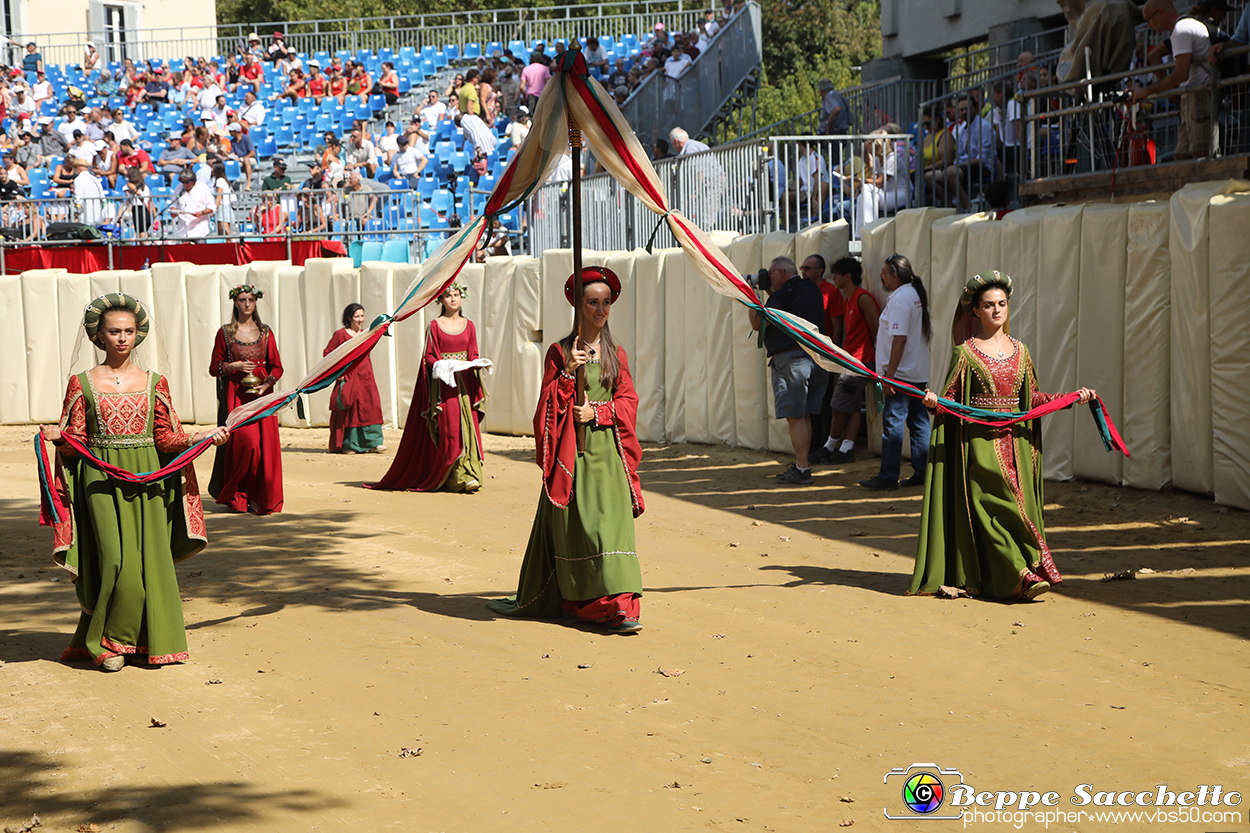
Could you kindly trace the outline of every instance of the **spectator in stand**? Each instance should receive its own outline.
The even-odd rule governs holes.
[[[39,139],[40,159],[40,165],[46,165],[55,157],[64,156],[68,150],[69,142],[59,130],[53,129],[53,119],[49,116],[39,117],[38,123],[40,127]]]
[[[393,62],[382,62],[382,72],[377,83],[378,91],[385,97],[388,106],[394,106],[399,101],[399,77]]]
[[[822,97],[820,131],[824,135],[847,135],[849,129],[852,116],[849,105],[846,100],[834,87],[833,82],[829,79],[821,79],[818,84],[818,89]]]
[[[587,39],[583,53],[584,59],[590,69],[599,69],[601,73],[607,73],[609,68],[608,63],[609,60],[607,52],[600,44],[597,38],[593,36]]]
[[[107,134],[98,144],[103,145],[97,151],[92,169],[93,174],[108,182],[109,188],[115,188],[120,171],[119,148],[117,143],[111,134]]]
[[[210,173],[212,184],[210,190],[214,200],[214,215],[216,219],[216,233],[223,236],[233,234],[234,214],[234,205],[236,197],[226,175],[224,164],[220,161],[213,163]]]
[[[674,46],[671,50],[668,58],[664,64],[664,72],[666,76],[671,79],[677,79],[692,65],[693,61],[680,46]]]
[[[72,142],[68,150],[67,156],[74,160],[83,159],[90,165],[94,161],[96,154],[96,149],[93,143],[88,141],[84,132],[80,130],[75,130],[72,138]]]
[[[399,135],[396,131],[396,124],[392,121],[387,121],[384,127],[385,133],[379,140],[377,147],[382,156],[382,161],[385,166],[389,167],[393,157],[398,151],[398,141]]]
[[[389,188],[375,181],[362,178],[359,171],[353,171],[348,177],[348,184],[346,188],[346,205],[348,217],[353,223],[356,230],[362,230],[367,227],[369,220],[377,216],[380,195],[390,192]]]
[[[391,161],[391,178],[406,180],[408,189],[416,189],[418,184],[420,175],[427,163],[426,157],[418,153],[416,149],[411,146],[407,135],[396,138],[398,149]]]
[[[461,127],[475,148],[476,152],[488,155],[495,150],[498,142],[497,138],[480,117],[472,114],[461,114],[456,116],[455,121],[456,126]]]
[[[178,175],[179,186],[175,191],[169,210],[175,226],[174,237],[189,239],[197,239],[209,236],[214,229],[213,219],[216,207],[216,200],[210,186],[199,180],[195,172],[189,168],[185,168]]]
[[[23,56],[22,67],[23,72],[30,76],[42,72],[44,68],[42,56],[37,50],[37,46],[35,42],[30,42],[26,44],[26,54]]]
[[[525,96],[525,105],[533,113],[536,107],[537,102],[551,76],[550,70],[542,60],[535,60],[531,55],[531,62],[523,71],[521,77],[522,90]]]
[[[613,90],[614,102],[619,107],[623,106],[629,95],[629,88],[624,85],[620,85]]]
[[[246,48],[246,54],[250,56],[257,61],[262,61],[267,58],[267,54],[260,37],[257,32],[251,32],[248,37],[248,44]]]
[[[124,191],[127,198],[122,209],[121,220],[128,216],[138,239],[145,239],[152,227],[156,214],[155,208],[152,202],[150,190],[146,184],[143,174],[136,168],[126,169]]]
[[[420,120],[419,116],[415,114],[403,133],[409,140],[410,147],[423,157],[429,157],[429,140],[432,130],[427,130]]]
[[[274,96],[275,100],[278,98],[288,98],[292,103],[296,103],[306,95],[306,84],[302,70],[296,69],[292,69],[288,77],[288,82],[281,94]]]
[[[489,173],[489,166],[486,156],[479,154],[474,156],[469,169],[466,173],[469,177],[472,186],[477,187],[482,178]]]
[[[32,92],[36,106],[41,106],[43,102],[55,99],[55,92],[51,84],[46,78],[44,71],[40,70],[36,75],[36,81],[32,87]]]
[[[167,187],[172,185],[174,180],[182,171],[191,169],[197,161],[194,153],[182,145],[183,135],[179,132],[171,132],[168,137],[168,145],[157,161],[160,168],[160,173],[164,176]]]
[[[957,102],[957,116],[960,127],[956,135],[956,162],[945,170],[945,177],[936,177],[933,182],[936,197],[940,204],[948,205],[952,196],[957,197],[959,206],[965,211],[969,210],[969,188],[974,183],[989,181],[996,177],[996,149],[993,130],[989,123],[978,113],[972,115],[970,120],[971,98],[962,95]]]
[[[547,67],[550,63],[550,59],[546,53],[545,43],[540,40],[536,44],[529,57],[529,63],[540,63]]]
[[[19,131],[14,147],[14,158],[16,163],[28,171],[40,165],[40,148],[34,143],[32,134],[27,127]]]
[[[227,125],[227,129],[234,155],[240,163],[244,177],[243,186],[244,190],[251,190],[252,171],[257,161],[256,147],[245,124],[241,123],[236,114]]]
[[[685,54],[690,57],[692,61],[699,56],[700,50],[683,34],[679,33],[674,36],[674,43],[675,47],[682,49]]]
[[[0,212],[3,216],[0,220],[0,225],[9,226],[15,225],[12,220],[18,214],[12,211],[16,203],[22,202],[26,196],[26,191],[22,184],[12,179],[10,169],[0,165]]]
[[[232,55],[227,57],[226,61],[226,65],[223,71],[223,81],[221,84],[227,91],[234,92],[238,87],[241,76],[241,71],[240,60]]]
[[[800,348],[792,337],[780,327],[769,326],[764,329],[763,338],[771,374],[771,382],[775,400],[775,418],[786,420],[796,460],[787,470],[776,477],[777,483],[785,485],[809,485],[813,484],[808,457],[812,434],[811,414],[819,414],[828,378],[827,372]],[[768,271],[769,285],[761,288],[769,294],[766,307],[787,312],[802,318],[824,331],[825,311],[823,296],[814,282],[800,278],[792,258],[782,256],[773,259]],[[752,309],[749,313],[752,330],[760,330],[764,319]]]
[[[96,85],[96,89],[97,97],[104,98],[110,98],[122,92],[122,82],[124,78],[124,74],[122,70],[118,69],[115,73],[105,70],[97,80]]]
[[[1006,175],[1011,176],[1017,172],[1018,159],[1023,123],[1020,119],[1021,115],[1020,102],[1014,98],[1015,90],[1012,81],[1003,81],[995,85],[993,92],[993,99],[998,137],[1003,149],[1003,162]]]
[[[617,57],[615,63],[615,67],[607,77],[606,88],[613,89],[622,85],[629,86],[629,82],[628,73],[625,68],[625,61],[623,57]]]
[[[158,112],[161,105],[167,103],[169,96],[169,85],[164,79],[164,70],[158,67],[154,69],[143,87],[142,101],[151,105]]]
[[[67,147],[73,143],[73,139],[75,131],[82,132],[85,136],[87,128],[86,124],[79,115],[76,109],[68,106],[62,110],[64,120],[57,126],[57,130],[65,138]]]
[[[458,94],[459,110],[461,114],[470,114],[481,116],[482,112],[479,97],[480,75],[476,69],[470,69],[465,76],[465,81],[460,87]]]
[[[244,96],[244,105],[239,114],[240,121],[251,127],[263,125],[266,114],[266,109],[257,99],[257,95],[249,89]]]
[[[1234,48],[1250,44],[1250,12],[1243,8],[1239,21],[1228,41],[1212,44],[1208,54],[1209,63],[1214,64],[1218,60],[1221,53],[1225,48]],[[1245,55],[1241,59],[1245,61]]]
[[[498,86],[502,101],[502,111],[512,122],[517,118],[518,108],[524,104],[520,89],[520,74],[512,65],[506,65],[499,71],[498,80]]]
[[[25,87],[19,87],[13,92],[13,97],[8,109],[10,114],[18,121],[24,123],[33,118],[37,108],[32,97],[28,95]]]
[[[266,60],[274,63],[278,73],[282,75],[288,74],[288,66],[293,56],[292,51],[286,46],[283,33],[279,31],[274,31],[271,38],[271,42],[266,51]]]
[[[873,367],[875,360],[875,344],[880,312],[877,302],[872,295],[862,288],[862,267],[859,261],[850,257],[844,257],[834,262],[831,270],[834,284],[843,300],[844,336],[841,345],[846,352],[869,367]],[[857,374],[844,373],[839,375],[831,400],[832,418],[829,436],[822,449],[818,451],[814,462],[825,464],[847,464],[855,461],[854,446],[858,435],[868,378]]]
[[[460,89],[464,83],[465,79],[463,74],[456,74],[443,94],[451,100],[455,100],[458,98]]]
[[[717,31],[721,28],[721,24],[717,21],[714,9],[709,9],[705,11],[704,20],[704,30],[709,38],[714,37]]]
[[[79,209],[80,222],[90,226],[96,226],[113,219],[107,213],[104,201],[105,195],[101,182],[91,173],[91,160],[76,157],[73,161],[75,172],[72,187],[73,198]]]
[[[306,84],[307,95],[312,98],[315,104],[320,105],[322,101],[326,96],[328,91],[328,83],[326,78],[322,73],[319,63],[315,61],[309,61],[309,75]]]
[[[654,33],[643,46],[640,51],[640,56],[645,57],[667,55],[671,53],[672,45],[669,41],[667,32],[664,27],[663,23],[656,23],[654,29]]]
[[[266,191],[262,196],[262,202],[256,205],[252,213],[252,218],[256,227],[262,234],[269,235],[281,234],[288,226],[289,216],[274,192]],[[282,242],[283,238],[274,236],[266,236],[266,242]]]
[[[496,119],[499,114],[499,101],[500,95],[495,85],[497,76],[493,69],[487,68],[479,77],[478,93],[481,110],[480,114],[488,127],[493,127]]]
[[[248,53],[243,56],[243,63],[239,70],[239,78],[232,92],[238,92],[241,88],[249,89],[258,96],[264,80],[264,74],[260,63],[253,54]]]
[[[71,157],[65,156],[53,171],[50,180],[53,186],[52,195],[62,199],[71,193],[75,175],[76,177],[75,160]]]
[[[329,97],[333,98],[341,105],[345,103],[347,92],[348,81],[341,67],[332,65],[328,73],[327,90]]]
[[[287,165],[284,159],[278,158],[273,160],[271,174],[262,180],[261,191],[275,191],[280,190],[285,191],[294,190],[295,186],[287,174]]]
[[[1195,19],[1178,15],[1171,0],[1148,0],[1142,8],[1143,16],[1151,29],[1160,34],[1169,31],[1174,68],[1168,75],[1152,84],[1129,90],[1129,103],[1137,103],[1154,94],[1179,87],[1186,90],[1180,98],[1181,122],[1173,159],[1179,160],[1206,158],[1212,154],[1213,139],[1212,120],[1214,106],[1213,91],[1208,85],[1212,77],[1209,61],[1210,41],[1206,25]]]
[[[528,107],[522,106],[518,107],[518,112],[515,119],[509,125],[505,134],[510,140],[514,148],[520,146],[529,134],[530,130],[530,116]]]
[[[14,182],[23,187],[29,187],[30,183],[29,175],[24,167],[16,161],[14,154],[11,150],[0,151],[3,158],[0,167],[5,170],[10,181]]]
[[[446,116],[447,108],[442,102],[437,89],[430,89],[428,93],[425,106],[421,108],[420,113],[422,123],[431,130],[435,129],[439,120]]]
[[[931,106],[925,111],[922,123],[924,134],[922,149],[923,176],[926,183],[926,204],[934,203],[932,196],[936,189],[936,180],[944,177],[945,170],[954,163],[956,157],[955,140],[952,132],[955,124],[953,117],[948,121],[945,117],[937,117],[937,108]],[[955,108],[951,107],[952,115]]]
[[[374,177],[377,166],[376,160],[377,152],[375,147],[360,128],[354,128],[351,133],[346,150],[345,166],[348,171],[364,169],[370,178]]]
[[[132,142],[139,139],[140,134],[136,127],[126,119],[126,112],[121,108],[117,108],[112,111],[112,123],[108,125],[107,130],[118,143],[129,138]]]
[[[670,147],[680,156],[710,150],[709,146],[701,141],[690,139],[687,131],[679,127],[675,127],[670,131],[669,140]]]
[[[123,175],[128,175],[129,170],[138,170],[142,176],[151,173],[153,169],[150,157],[144,149],[135,147],[131,139],[124,139],[119,142],[118,158],[119,166]]]
[[[670,150],[670,146],[668,141],[661,138],[657,138],[654,143],[652,160],[656,161],[674,157]]]
[[[228,107],[225,94],[217,96],[213,106],[206,114],[207,118],[203,119],[211,129],[224,129],[229,120],[230,115],[233,111]]]

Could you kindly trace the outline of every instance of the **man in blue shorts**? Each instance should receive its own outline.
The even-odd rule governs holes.
[[[813,483],[808,458],[812,429],[811,414],[819,415],[828,379],[827,372],[813,361],[784,329],[770,324],[765,326],[763,338],[771,372],[771,379],[775,402],[775,418],[787,420],[796,460],[786,471],[776,477],[778,483],[786,485],[809,485]],[[824,332],[825,311],[823,297],[816,284],[799,276],[794,261],[787,256],[773,259],[769,269],[769,287],[760,287],[770,294],[765,307],[788,312],[807,320]],[[759,330],[763,319],[752,310],[750,316],[753,330]]]

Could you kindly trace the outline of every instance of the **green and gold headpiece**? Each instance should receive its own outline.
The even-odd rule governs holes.
[[[109,293],[94,300],[85,308],[83,325],[89,340],[100,347],[99,330],[105,312],[112,309],[123,309],[129,311],[134,315],[136,323],[136,335],[133,347],[137,347],[147,337],[150,327],[150,320],[146,308],[138,299],[123,293]]]

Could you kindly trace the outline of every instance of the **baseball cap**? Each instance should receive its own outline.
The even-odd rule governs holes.
[[[656,31],[663,31],[665,27],[663,23],[657,23],[654,27]]]
[[[402,145],[408,145],[409,141],[406,135],[401,135],[396,138],[397,144]]]
[[[53,118],[49,116],[43,116],[39,118],[37,123],[40,125],[49,125],[53,123]]]
[[[281,158],[277,158],[273,160],[272,164],[274,167],[278,167],[287,168],[287,164],[285,160]]]
[[[231,132],[242,132],[242,125],[237,122],[232,122],[227,125],[227,130]]]

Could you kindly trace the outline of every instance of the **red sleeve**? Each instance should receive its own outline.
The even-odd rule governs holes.
[[[424,371],[428,374],[432,373],[433,364],[441,358],[441,348],[438,343],[441,330],[435,322],[431,321],[428,326],[423,362]]]
[[[216,334],[209,369],[210,375],[217,377],[225,375],[228,371],[224,368],[225,363],[229,361],[229,354],[225,340],[224,332],[224,328],[219,328]]]
[[[269,328],[266,342],[267,350],[266,362],[268,369],[268,375],[270,380],[275,381],[281,378],[283,374],[283,369],[276,342],[276,336],[273,331]]]
[[[542,471],[544,484],[548,497],[555,506],[566,508],[571,495],[573,466],[576,458],[576,433],[571,406],[574,400],[574,379],[564,372],[564,353],[558,344],[553,344],[545,356],[543,383],[534,418],[536,449],[536,461]]]
[[[67,387],[59,428],[62,433],[70,435],[85,444],[87,440],[85,401],[79,377],[75,375],[70,378]],[[70,446],[62,445],[59,449],[64,456],[71,456],[77,454]]]
[[[620,367],[620,374],[616,390],[612,401],[615,418],[616,432],[618,439],[618,448],[625,466],[633,503],[633,513],[636,518],[646,510],[637,471],[643,454],[636,432],[638,399],[628,367],[627,357],[623,348],[618,346],[617,350]]]
[[[175,453],[186,450],[191,444],[191,438],[183,429],[173,408],[167,381],[162,375],[157,381],[155,394],[153,398],[154,418],[154,442],[158,452]]]
[[[475,327],[472,321],[468,321],[467,326],[469,341],[467,348],[467,359],[470,361],[480,358],[478,340]]]
[[[323,352],[323,357],[328,355],[336,348],[350,339],[346,329],[338,329],[332,336],[329,342]]]

